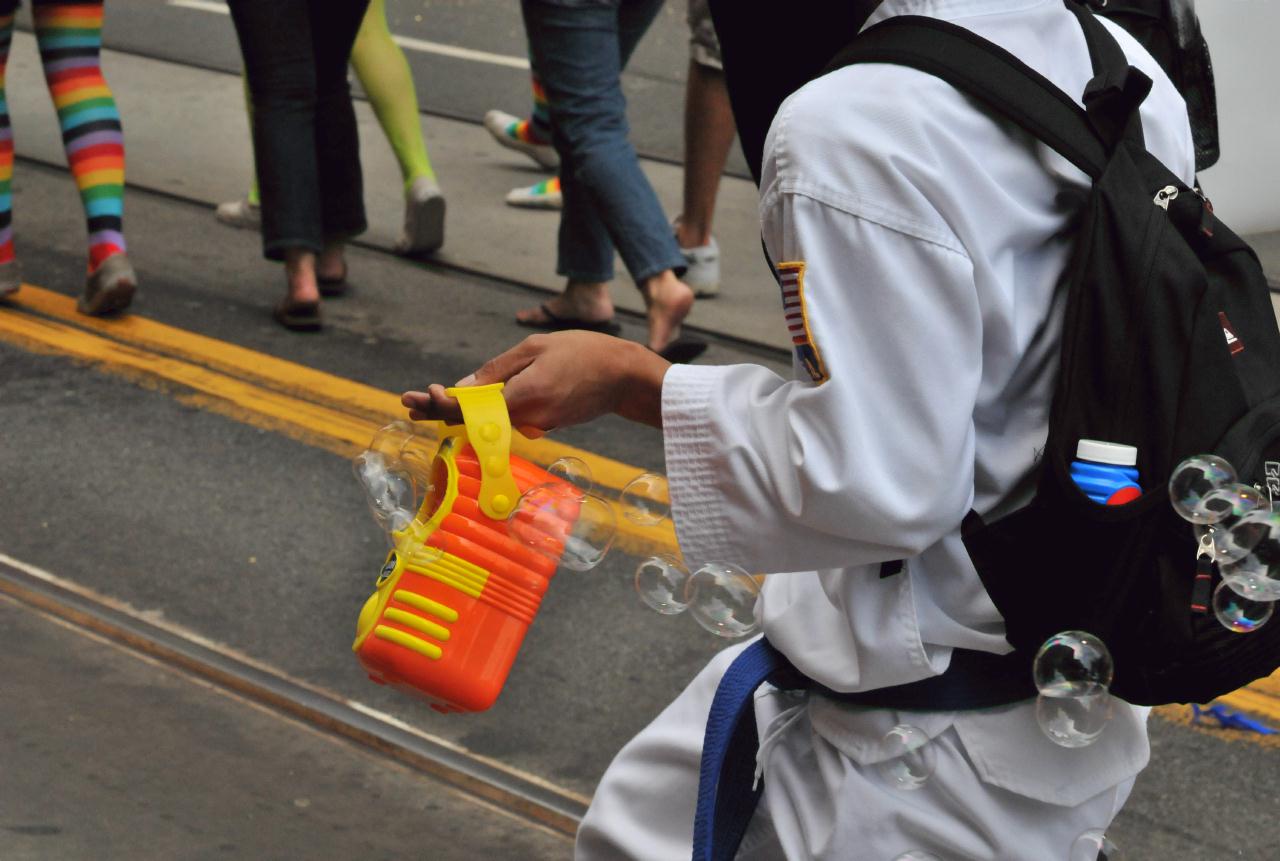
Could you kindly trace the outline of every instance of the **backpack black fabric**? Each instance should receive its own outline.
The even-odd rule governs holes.
[[[1215,452],[1235,465],[1241,479],[1280,499],[1280,336],[1262,269],[1254,252],[1215,216],[1210,206],[1145,149],[1137,109],[1152,82],[1128,64],[1114,39],[1091,14],[1068,1],[1085,29],[1096,74],[1085,93],[1086,109],[1007,52],[952,24],[929,18],[902,15],[869,28],[831,62],[830,69],[856,62],[888,62],[911,66],[942,78],[1058,151],[1094,179],[1092,190],[1080,211],[1076,244],[1062,286],[1067,292],[1061,362],[1034,499],[1025,507],[988,524],[971,514],[963,538],[986,589],[1006,620],[1007,638],[1014,650],[993,672],[1027,674],[1036,650],[1048,637],[1065,630],[1087,630],[1106,642],[1116,662],[1112,693],[1136,705],[1205,702],[1273,672],[1280,664],[1280,621],[1243,635],[1228,631],[1210,613],[1192,611],[1198,552],[1191,526],[1173,511],[1166,488],[1171,473],[1184,458]],[[1073,483],[1068,470],[1081,437],[1137,446],[1143,497],[1120,507],[1091,502]],[[878,692],[867,704],[929,703],[932,689],[946,690],[945,676]],[[980,677],[965,682],[983,688]]]
[[[1219,151],[1216,94],[1211,60],[1207,44],[1202,34],[1191,0],[1085,0],[1087,6],[1097,14],[1109,18],[1124,27],[1157,61],[1186,101],[1195,150],[1196,171],[1200,171],[1217,162]]]

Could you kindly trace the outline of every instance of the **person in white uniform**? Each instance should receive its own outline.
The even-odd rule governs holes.
[[[944,673],[954,648],[1007,653],[1003,620],[982,586],[961,543],[960,523],[971,509],[987,518],[1027,499],[1056,373],[1062,305],[1058,285],[1072,245],[1069,199],[1080,200],[1088,178],[1056,154],[931,75],[895,65],[867,64],[842,68],[807,84],[782,104],[765,147],[760,216],[765,245],[782,278],[785,315],[797,347],[794,380],[757,366],[671,366],[642,348],[590,332],[537,335],[493,360],[461,384],[504,381],[513,423],[550,429],[613,412],[663,428],[673,518],[684,557],[692,565],[719,559],[770,575],[763,586],[764,635],[804,673],[833,691],[867,691]],[[847,706],[823,697],[764,688],[755,695],[765,793],[740,848],[739,858],[892,859],[914,849],[946,859],[1065,859],[1081,832],[1108,827],[1149,757],[1144,710],[1118,701],[1100,740],[1080,750],[1057,747],[1040,733],[1033,701],[978,711],[909,713]],[[690,854],[701,747],[711,697],[741,644],[719,654],[671,705],[619,753],[601,781],[576,839],[579,859],[687,859]],[[948,19],[1007,49],[1069,94],[1082,94],[1093,72],[1079,23],[1059,0],[886,0],[867,24],[901,13]],[[1107,24],[1131,62],[1155,82],[1141,110],[1147,148],[1188,183],[1193,179],[1193,147],[1184,102],[1150,56],[1124,31]],[[929,735],[937,769],[918,791],[895,790],[876,773],[885,732],[905,722]],[[456,406],[436,385],[403,397],[414,419],[457,418]],[[903,573],[881,578],[881,562],[907,559]]]

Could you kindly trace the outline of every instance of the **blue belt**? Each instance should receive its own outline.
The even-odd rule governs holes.
[[[1036,695],[1028,659],[1019,653],[1000,655],[961,649],[953,650],[950,668],[941,675],[903,685],[856,693],[835,692],[820,685],[799,672],[781,652],[763,637],[740,652],[721,679],[712,702],[704,735],[693,837],[693,861],[732,861],[763,791],[763,785],[754,781],[755,761],[759,743],[753,705],[753,693],[766,681],[780,689],[813,691],[833,699],[872,707],[905,710],[950,711],[989,708],[1030,699]]]

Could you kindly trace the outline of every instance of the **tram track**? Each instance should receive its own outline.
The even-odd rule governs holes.
[[[365,705],[286,675],[281,671],[182,628],[147,618],[144,612],[0,553],[0,593],[26,606],[187,675],[192,676],[328,734],[344,739],[541,827],[572,839],[585,811],[587,798],[421,731]]]

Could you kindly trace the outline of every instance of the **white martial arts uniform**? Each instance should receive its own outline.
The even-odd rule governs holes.
[[[1066,220],[1088,184],[1084,174],[1007,122],[995,119],[946,83],[913,69],[876,63],[845,68],[810,83],[783,103],[766,142],[760,210],[765,247],[776,264],[803,261],[803,321],[830,379],[816,384],[800,362],[790,382],[759,366],[674,366],[663,381],[663,417],[673,514],[686,561],[727,560],[770,575],[763,592],[765,634],[802,671],[834,690],[857,691],[909,682],[944,672],[954,647],[1007,653],[1003,621],[981,584],[960,541],[959,523],[971,508],[988,517],[1026,499],[1037,452],[1043,443],[1058,354],[1062,292],[1055,290],[1072,246]],[[766,791],[739,853],[744,858],[891,860],[914,848],[948,859],[1063,859],[1082,830],[1107,827],[1148,758],[1144,710],[1117,701],[1107,729],[1093,746],[1068,751],[1042,736],[1031,703],[978,712],[908,713],[847,707],[822,698],[781,693],[764,686],[755,699]],[[717,656],[676,701],[621,751],[603,778],[578,836],[578,858],[659,860],[689,858],[701,743],[710,699],[737,646]],[[1059,0],[887,0],[868,24],[895,14],[922,14],[953,21],[1002,46],[1070,94],[1081,95],[1092,72],[1080,25]],[[1182,100],[1153,60],[1122,30],[1108,25],[1132,62],[1156,82],[1141,111],[1148,148],[1187,183],[1193,179],[1193,145]],[[873,767],[883,734],[897,723],[915,724],[933,739],[938,763],[932,780],[914,793],[888,789]],[[908,558],[905,574],[880,579],[879,562]],[[1026,560],[1027,577],[1036,577],[1036,559]]]

